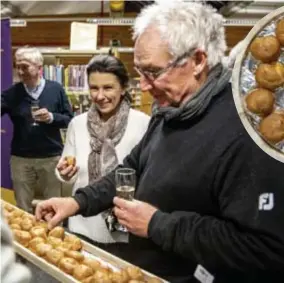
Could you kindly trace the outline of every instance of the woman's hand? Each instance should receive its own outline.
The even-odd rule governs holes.
[[[79,168],[77,167],[75,163],[71,164],[69,163],[68,165],[68,161],[66,157],[64,157],[58,162],[57,167],[56,167],[59,173],[64,180],[69,180],[77,173]]]

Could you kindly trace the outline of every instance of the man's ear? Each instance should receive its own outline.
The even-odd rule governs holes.
[[[204,51],[200,50],[197,50],[194,55],[193,57],[194,61],[194,73],[193,71],[194,76],[198,77],[205,69],[207,66],[207,55]]]

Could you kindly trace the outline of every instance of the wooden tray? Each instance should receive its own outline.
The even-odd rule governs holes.
[[[70,275],[66,274],[62,270],[51,264],[44,259],[38,256],[26,248],[16,241],[13,241],[16,253],[24,258],[47,273],[54,278],[61,282],[66,283],[76,283],[80,282]],[[82,249],[83,254],[87,257],[89,256],[96,259],[100,261],[104,264],[110,267],[114,270],[117,270],[128,267],[133,267],[133,265],[97,247],[96,247],[81,239],[82,244],[83,248]],[[153,277],[160,279],[163,283],[168,283],[168,282],[144,270],[142,270],[146,280]],[[17,209],[20,209],[13,205],[2,200],[3,204],[7,203],[8,205],[13,206]],[[65,231],[65,235],[69,235],[71,234]]]
[[[278,18],[284,15],[284,6],[269,14],[260,20],[252,29],[244,40],[244,44],[245,48],[241,51],[239,55],[237,56],[233,71],[232,79],[233,95],[235,104],[240,118],[246,130],[254,141],[262,150],[275,159],[279,161],[284,163],[284,153],[274,147],[263,139],[257,131],[252,125],[249,119],[244,106],[242,98],[240,85],[241,81],[241,74],[243,62],[247,55],[247,50],[252,41],[269,23]]]

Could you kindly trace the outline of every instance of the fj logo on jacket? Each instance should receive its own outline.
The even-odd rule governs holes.
[[[272,210],[274,206],[274,194],[272,193],[264,193],[259,196],[259,210]]]

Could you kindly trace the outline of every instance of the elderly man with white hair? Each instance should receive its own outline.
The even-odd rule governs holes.
[[[22,47],[17,50],[15,54],[15,65],[20,81],[1,93],[1,115],[8,114],[13,124],[13,136],[11,148],[11,174],[17,205],[28,212],[32,212],[32,201],[38,186],[41,197],[48,198],[56,196],[61,196],[61,184],[54,175],[54,168],[57,164],[60,158],[63,149],[63,145],[60,132],[60,128],[66,128],[72,118],[72,111],[63,87],[57,82],[44,79],[42,75],[43,71],[43,56],[37,48],[27,47]]]
[[[37,218],[45,218],[51,227],[70,215],[79,214],[86,216],[95,215],[115,205],[114,211],[120,223],[126,227],[129,232],[129,245],[112,252],[129,261],[172,282],[276,282],[275,276],[281,273],[284,267],[284,231],[283,227],[284,199],[284,183],[283,164],[271,158],[256,146],[243,127],[236,111],[229,82],[231,75],[221,62],[226,48],[223,20],[212,8],[198,4],[171,1],[167,3],[153,4],[143,10],[137,19],[134,28],[134,38],[135,42],[134,59],[135,67],[141,77],[141,87],[143,91],[149,91],[156,101],[149,127],[143,139],[125,159],[121,167],[135,169],[137,180],[135,200],[129,201],[116,197],[115,171],[93,184],[78,190],[73,198],[54,198],[39,204],[36,210]]]

